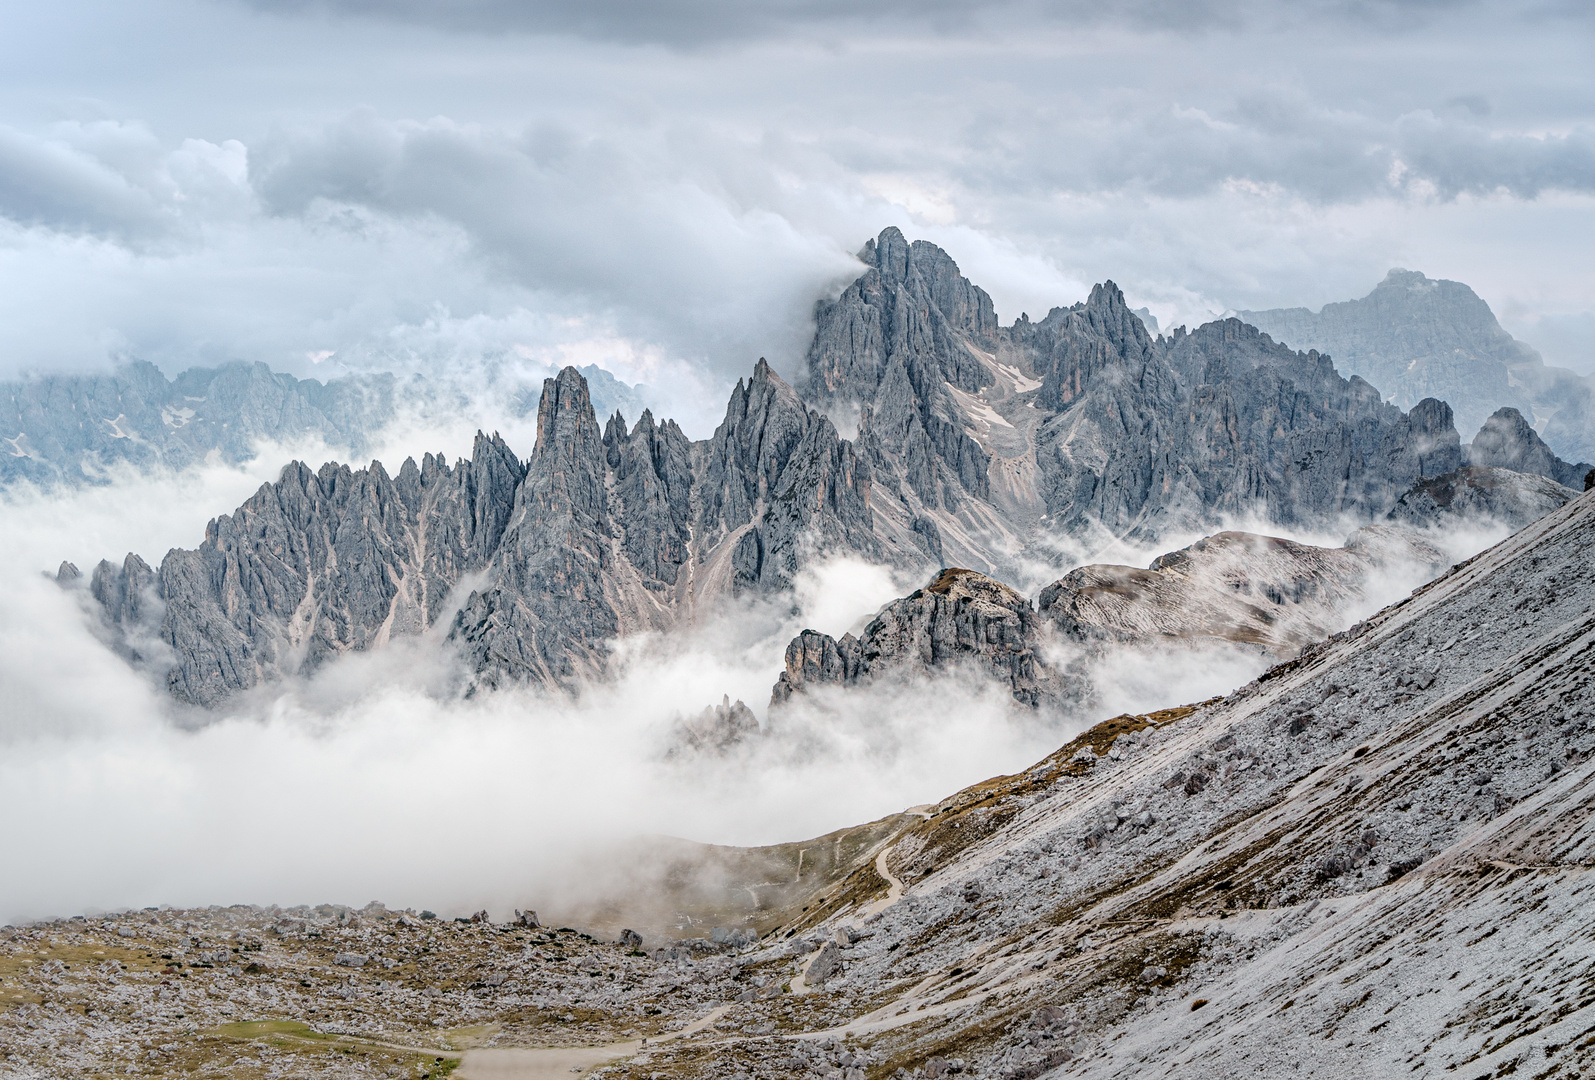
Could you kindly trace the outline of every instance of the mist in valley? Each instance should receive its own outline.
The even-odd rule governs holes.
[[[18,486],[1,495],[0,544],[8,553],[0,596],[0,811],[12,825],[0,839],[0,857],[10,869],[0,893],[0,922],[151,905],[383,903],[455,913],[522,908],[575,912],[627,881],[617,861],[643,837],[674,836],[715,844],[758,845],[804,839],[940,799],[973,782],[1024,768],[1100,718],[1207,699],[1254,679],[1270,662],[1253,646],[1124,647],[1081,660],[1097,693],[1086,706],[1060,711],[1017,709],[1002,688],[962,669],[854,688],[816,688],[771,714],[766,705],[788,641],[804,627],[839,636],[925,581],[847,559],[812,564],[785,596],[728,602],[670,633],[634,635],[615,643],[611,679],[572,697],[522,687],[465,696],[466,674],[444,639],[449,621],[371,652],[344,655],[306,677],[265,685],[208,713],[174,702],[148,672],[136,670],[105,644],[85,589],[61,589],[50,575],[63,558],[90,572],[97,559],[135,550],[155,565],[170,546],[194,546],[210,518],[239,504],[293,455],[319,463],[328,448],[268,446],[246,467],[210,466],[174,474],[118,475],[111,485],[49,493]],[[680,753],[676,726],[726,697],[748,703],[764,725],[761,734],[723,752]],[[1193,534],[1143,549],[1121,544],[1065,548],[1027,565],[1017,586],[1030,595],[1083,561],[1139,564],[1198,538]],[[441,424],[395,424],[379,452],[391,469],[410,452],[468,445],[471,418],[462,413]],[[1392,567],[1371,583],[1353,621],[1421,585],[1426,567]],[[1465,558],[1506,530],[1447,535],[1448,555]],[[1294,537],[1336,547],[1346,532]],[[526,454],[531,431],[509,432]]]

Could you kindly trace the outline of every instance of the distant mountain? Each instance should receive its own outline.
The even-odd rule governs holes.
[[[272,371],[265,363],[233,363],[214,368],[193,368],[169,380],[153,364],[137,360],[106,374],[42,376],[0,383],[0,488],[23,480],[44,487],[108,482],[115,467],[182,469],[218,454],[223,462],[238,463],[254,457],[262,441],[290,442],[319,437],[331,451],[358,459],[368,453],[376,437],[401,411],[426,416],[472,408],[485,386],[502,401],[506,415],[526,416],[538,410],[542,379],[530,383],[489,369],[481,376],[400,377],[390,373],[350,375],[321,382]],[[648,388],[628,385],[595,364],[580,369],[589,382],[594,403],[602,414],[624,408],[635,416],[646,407]]]
[[[1517,409],[1504,407],[1487,419],[1467,449],[1467,457],[1471,465],[1514,470],[1548,478],[1565,487],[1580,491],[1586,488],[1586,479],[1594,468],[1589,462],[1571,463],[1557,457]]]
[[[921,572],[952,564],[1019,581],[1025,567],[1055,561],[1059,544],[1202,528],[1241,514],[1287,525],[1382,517],[1418,480],[1460,467],[1460,441],[1444,403],[1427,399],[1404,413],[1360,378],[1343,379],[1323,355],[1293,352],[1233,318],[1154,341],[1112,282],[1096,286],[1087,301],[1000,327],[989,299],[941,249],[888,229],[859,253],[865,272],[835,300],[820,302],[801,392],[761,361],[735,389],[713,437],[694,443],[672,421],[597,417],[586,378],[570,367],[544,383],[532,456],[523,461],[499,437],[478,436],[471,460],[452,465],[431,455],[397,469],[293,465],[236,512],[212,522],[199,549],[170,552],[156,571],[135,557],[97,569],[92,589],[130,641],[158,636],[175,657],[165,676],[175,695],[208,706],[241,689],[446,621],[479,687],[515,680],[573,688],[603,672],[614,636],[671,626],[694,609],[734,594],[782,592],[807,563],[841,554]],[[460,602],[450,597],[468,579],[478,583]]]
[[[109,374],[43,377],[0,383],[0,486],[23,479],[42,486],[102,482],[115,466],[182,468],[202,461],[213,452],[229,463],[246,460],[262,440],[286,441],[318,436],[331,446],[358,452],[394,412],[395,379],[390,374],[352,377],[322,383],[272,371],[263,363],[236,363],[208,369],[191,369],[170,381],[153,364],[137,360]]]
[[[1238,317],[1298,349],[1316,349],[1330,355],[1342,371],[1363,376],[1398,406],[1409,407],[1428,396],[1450,403],[1460,432],[1476,431],[1498,408],[1512,407],[1531,417],[1548,444],[1558,453],[1573,459],[1595,459],[1595,381],[1565,369],[1547,367],[1534,349],[1510,336],[1499,324],[1489,307],[1468,285],[1448,280],[1433,280],[1418,272],[1395,269],[1369,294],[1361,299],[1328,304],[1316,313],[1303,307],[1239,312]]]

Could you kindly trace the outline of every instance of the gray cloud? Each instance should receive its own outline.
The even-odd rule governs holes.
[[[40,225],[69,233],[100,233],[129,239],[161,230],[165,225],[162,200],[153,192],[133,182],[125,173],[71,146],[0,127],[0,215],[25,225]]]
[[[886,27],[928,35],[999,31],[1003,24],[1109,26],[1156,32],[1229,31],[1260,25],[1288,26],[1327,25],[1397,33],[1416,31],[1461,10],[1490,7],[1505,17],[1565,18],[1576,14],[1573,7],[1552,3],[1528,6],[1472,0],[1132,0],[1104,5],[1100,0],[924,0],[771,0],[752,4],[729,0],[590,0],[579,5],[550,0],[464,0],[443,4],[414,0],[248,0],[258,10],[290,15],[320,14],[412,23],[458,32],[564,35],[606,42],[691,47],[808,34],[824,37]]]
[[[800,365],[812,300],[856,271],[848,254],[887,223],[942,243],[995,295],[1003,318],[1078,299],[1093,281],[1112,276],[1163,317],[1189,322],[1226,307],[1313,303],[1363,293],[1394,263],[1469,281],[1493,302],[1516,302],[1523,322],[1584,311],[1595,277],[1572,238],[1589,225],[1591,115],[1595,91],[1573,23],[1583,8],[1470,2],[1037,4],[1024,0],[968,5],[814,3],[369,6],[156,0],[136,17],[101,0],[72,0],[69,10],[36,9],[0,49],[0,96],[10,126],[0,136],[0,371],[97,364],[141,354],[169,368],[240,357],[312,374],[343,365],[433,367],[508,355],[605,363],[631,379],[680,387],[706,423],[757,355],[792,375]],[[29,123],[29,96],[49,79],[59,98]]]
[[[689,126],[594,137],[564,123],[542,123],[517,131],[497,131],[440,120],[397,124],[362,111],[325,127],[270,137],[251,158],[251,181],[271,214],[298,218],[348,206],[408,221],[440,220],[463,231],[476,259],[525,290],[575,302],[574,310],[607,313],[632,333],[665,343],[675,354],[704,362],[730,380],[745,372],[760,354],[776,354],[789,369],[808,332],[810,308],[817,294],[856,265],[832,245],[794,227],[805,208],[776,191],[770,162],[757,163],[747,151]]]
[[[1404,175],[1433,185],[1439,197],[1452,198],[1464,193],[1487,194],[1499,191],[1523,198],[1533,198],[1548,190],[1595,192],[1595,126],[1579,125],[1565,135],[1528,135],[1491,132],[1477,125],[1449,123],[1429,113],[1403,117],[1396,126],[1394,160],[1407,171]]]

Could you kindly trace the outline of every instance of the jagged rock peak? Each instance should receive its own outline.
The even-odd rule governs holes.
[[[999,327],[990,295],[963,276],[957,264],[948,253],[935,244],[921,240],[910,243],[897,227],[886,227],[876,240],[867,242],[858,258],[878,272],[883,282],[893,286],[922,287],[939,310],[954,326],[976,334],[989,334]]]
[[[1588,462],[1575,464],[1564,461],[1551,450],[1521,413],[1515,408],[1503,407],[1488,418],[1468,448],[1468,462],[1475,466],[1502,468],[1547,477],[1566,487],[1581,490],[1585,476],[1592,467]]]
[[[602,442],[586,379],[573,367],[567,366],[555,376],[544,380],[543,392],[539,403],[537,439],[533,454],[534,458],[546,453],[551,444],[558,446],[563,453],[569,453],[590,440]]]

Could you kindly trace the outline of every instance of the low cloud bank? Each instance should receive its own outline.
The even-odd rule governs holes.
[[[839,693],[816,693],[767,720],[765,735],[726,755],[665,756],[675,724],[727,695],[747,701],[762,717],[788,639],[805,626],[840,635],[913,586],[879,567],[838,561],[809,570],[789,597],[735,605],[673,633],[641,636],[617,644],[614,679],[573,701],[522,689],[462,699],[462,674],[437,632],[331,662],[316,674],[241,697],[213,716],[185,712],[97,640],[81,592],[62,591],[41,572],[67,556],[89,572],[96,557],[137,550],[155,564],[169,546],[194,544],[215,508],[234,506],[271,475],[290,448],[272,448],[247,469],[212,467],[175,476],[125,477],[115,486],[52,496],[13,490],[0,517],[0,541],[9,553],[0,582],[0,812],[12,825],[0,839],[0,921],[158,904],[365,902],[370,899],[449,912],[574,903],[593,896],[593,859],[641,835],[669,834],[714,843],[751,845],[805,838],[943,797],[963,785],[1029,765],[1086,725],[1109,715],[1199,700],[1231,689],[1260,673],[1265,661],[1248,649],[1122,650],[1095,662],[1099,697],[1087,716],[1022,714],[999,689],[960,673]],[[1417,584],[1396,573],[1367,597],[1370,612]],[[442,433],[413,429],[397,441],[438,442]],[[1057,577],[1072,565],[1061,560],[1033,575]],[[1460,537],[1461,552],[1491,537]]]

